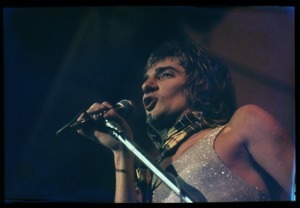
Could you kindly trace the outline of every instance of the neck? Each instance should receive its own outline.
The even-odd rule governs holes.
[[[163,159],[176,153],[176,151],[181,144],[185,141],[191,136],[197,132],[201,131],[206,126],[203,122],[202,116],[202,112],[198,112],[194,111],[194,112],[185,113],[180,116],[172,128],[169,129],[162,132],[161,133],[161,138],[160,149],[159,147],[161,153],[159,157],[157,158],[157,162],[161,162]]]
[[[151,128],[155,130],[155,132],[159,134],[159,135],[164,134],[164,132],[171,128],[175,123],[177,118],[177,116],[175,117],[176,116],[170,117],[169,115],[168,119],[158,118],[160,119],[154,118],[153,118],[151,113],[147,115],[146,122]]]
[[[158,119],[153,119],[151,114],[148,114],[147,117],[146,123],[147,121],[147,123],[155,132],[157,134],[161,137],[161,139],[165,138],[167,136],[168,132],[175,124],[181,116],[183,114],[170,116],[169,115],[168,119],[164,119],[167,121],[162,121],[162,119],[161,118],[158,122]]]
[[[179,119],[183,117],[187,112],[183,112],[183,113],[175,118],[174,116],[174,118],[169,120],[168,125],[154,125],[158,123],[154,121],[153,122],[151,114],[148,114],[147,117],[147,124],[149,125],[148,134],[149,138],[154,142],[155,146],[159,149],[163,146],[163,144],[170,135],[171,134],[182,128],[180,122],[178,126],[178,123]],[[202,114],[203,113],[194,111],[189,113],[193,113],[199,120]],[[186,121],[185,120],[185,125],[188,125]],[[176,129],[175,127],[174,129],[176,123],[177,125]],[[194,120],[194,118],[190,118],[193,120]]]

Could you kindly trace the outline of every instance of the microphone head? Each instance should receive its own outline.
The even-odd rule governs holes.
[[[124,99],[120,101],[116,104],[118,113],[123,117],[126,118],[132,114],[136,109],[135,105],[134,105],[133,101],[125,99]]]

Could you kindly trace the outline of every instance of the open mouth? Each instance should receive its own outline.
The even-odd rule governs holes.
[[[148,97],[143,100],[145,110],[150,111],[154,108],[157,102],[157,99],[152,97]]]

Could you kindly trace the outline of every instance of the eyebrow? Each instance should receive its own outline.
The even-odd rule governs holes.
[[[164,66],[166,67],[162,67],[156,68],[154,74],[157,75],[167,70],[171,70],[176,72],[178,73],[182,72],[180,71],[175,68],[171,66]],[[144,79],[146,79],[150,76],[146,73],[145,72]]]

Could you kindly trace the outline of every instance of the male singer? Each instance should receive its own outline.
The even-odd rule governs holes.
[[[199,201],[208,202],[257,201],[290,200],[292,194],[294,158],[295,154],[293,142],[281,125],[268,113],[258,106],[251,104],[236,108],[235,94],[228,69],[218,58],[201,46],[188,42],[169,41],[161,46],[150,55],[145,68],[144,82],[142,86],[144,107],[147,117],[146,121],[151,130],[150,135],[160,154],[156,161],[160,166],[175,178],[179,185],[190,188],[184,189],[192,195],[199,196]],[[86,127],[78,130],[79,133],[87,137],[93,137],[112,151],[114,159],[116,183],[115,192],[115,202],[140,202],[144,201],[137,190],[134,166],[134,154],[110,134],[95,127]],[[99,115],[93,119],[106,119],[118,125],[125,133],[128,138],[133,139],[133,133],[126,120],[117,113],[108,102],[92,104],[86,113]],[[151,187],[153,198],[146,201],[159,202],[181,202],[180,197],[172,192],[159,178],[153,175]],[[78,121],[85,119],[84,114],[79,117]]]

